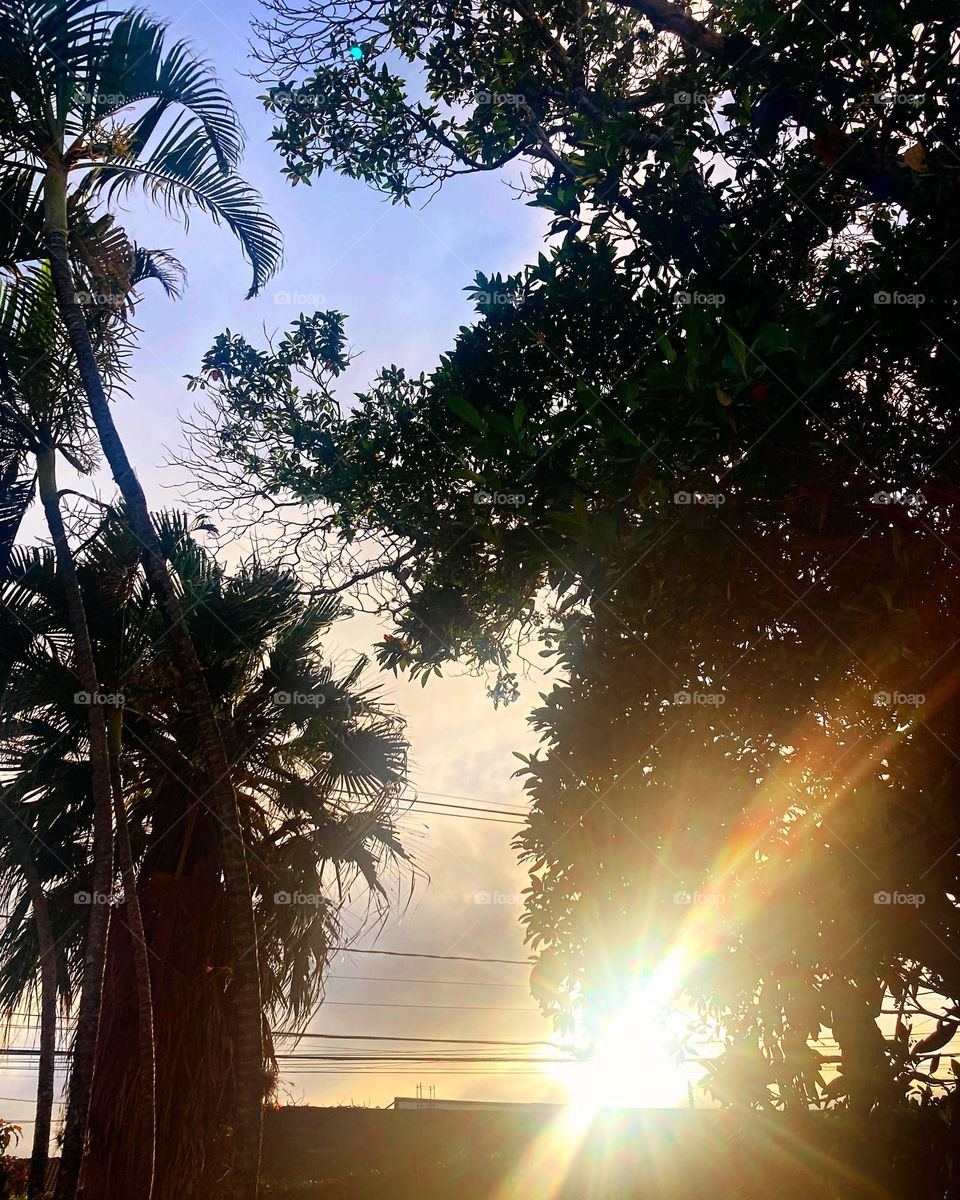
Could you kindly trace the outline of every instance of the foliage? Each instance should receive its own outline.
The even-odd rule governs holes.
[[[348,899],[375,920],[383,918],[393,869],[414,870],[393,826],[394,798],[406,775],[403,724],[361,680],[363,663],[340,669],[321,654],[318,642],[339,614],[335,599],[303,600],[296,578],[252,559],[230,574],[199,545],[186,518],[175,513],[158,519],[164,545],[183,591],[187,615],[235,771],[253,879],[267,1019],[296,1033],[320,1004],[329,948],[343,940],[338,914]],[[233,1001],[217,828],[190,754],[193,731],[178,675],[165,647],[164,626],[141,572],[139,546],[118,514],[111,514],[77,557],[103,695],[122,715],[121,769],[154,979],[159,1111],[166,1134],[158,1144],[158,1179],[186,1194],[223,1166],[218,1125],[230,1111]],[[66,1003],[75,987],[91,893],[89,832],[92,805],[86,749],[86,708],[77,699],[59,580],[48,552],[16,549],[2,594],[4,665],[2,768],[8,783],[3,797],[34,837],[61,953],[61,988]],[[136,1167],[136,1140],[120,1137],[137,1106],[136,1002],[127,925],[120,907],[112,920],[88,1174],[103,1196],[117,1186],[116,1173]],[[11,915],[0,937],[0,1001],[8,1014],[25,1006],[37,973],[36,941],[16,861],[0,846],[0,891]],[[102,1138],[114,1151],[99,1155]]]
[[[186,219],[196,209],[228,227],[237,238],[253,269],[252,296],[277,269],[282,249],[276,223],[262,210],[257,193],[236,174],[244,139],[231,102],[208,67],[183,41],[167,45],[164,25],[142,11],[111,11],[98,0],[5,0],[0,6],[0,43],[4,48],[4,73],[0,91],[0,144],[4,156],[0,179],[0,265],[7,268],[43,258],[44,181],[51,169],[65,172],[74,184],[69,200],[71,244],[75,256],[103,254],[103,237],[113,234],[112,217],[98,213],[138,187],[170,213]],[[94,304],[112,304],[112,290],[93,288]],[[159,259],[154,266],[169,279]]]
[[[302,1023],[320,999],[324,941],[331,929],[337,895],[344,899],[353,879],[363,879],[374,899],[385,891],[379,874],[388,861],[407,859],[391,828],[391,793],[403,780],[405,745],[399,720],[379,704],[376,692],[359,686],[363,662],[340,674],[318,655],[317,640],[337,617],[338,604],[333,600],[302,601],[295,579],[252,560],[231,577],[194,541],[185,518],[173,514],[162,521],[165,542],[192,603],[189,618],[239,775],[253,860],[262,873],[257,882],[272,1017]],[[3,597],[7,633],[21,632],[5,639],[4,770],[17,772],[5,795],[21,802],[36,828],[46,804],[50,822],[61,822],[76,811],[76,833],[44,827],[42,843],[57,847],[44,871],[71,917],[77,939],[84,914],[71,897],[84,889],[83,806],[87,804],[84,755],[84,705],[75,701],[58,582],[47,552],[16,550]],[[165,657],[160,622],[140,573],[136,543],[114,516],[83,551],[80,567],[105,695],[122,697],[125,733],[123,771],[139,857],[167,820],[157,808],[166,777],[177,777],[186,789],[190,770],[182,746],[189,742],[172,666]],[[325,890],[321,864],[336,865],[332,899],[304,913],[272,902],[273,893]],[[15,948],[29,945],[29,923],[16,916],[4,932],[7,1005],[17,1004],[21,990],[9,976]],[[75,864],[70,870],[60,856],[71,846]]]
[[[28,1160],[20,1159],[8,1154],[9,1150],[19,1144],[22,1134],[22,1127],[12,1122],[0,1118],[0,1192],[6,1200],[19,1200],[27,1195]]]
[[[932,0],[902,0],[875,6],[747,0],[699,5],[698,19],[665,0],[531,4],[526,0],[489,0],[467,5],[385,0],[346,6],[323,0],[268,0],[258,28],[262,78],[276,81],[263,99],[281,120],[273,135],[292,182],[307,181],[327,168],[363,179],[400,202],[457,174],[499,168],[512,159],[533,163],[536,198],[566,221],[579,222],[581,204],[603,225],[616,212],[649,242],[659,263],[693,256],[718,229],[725,188],[719,178],[700,177],[705,155],[721,155],[745,191],[760,198],[774,181],[799,214],[804,199],[816,211],[828,197],[840,217],[877,200],[894,200],[925,211],[956,206],[956,48],[949,16]],[[683,221],[668,220],[682,203]]]
[[[0,1151],[4,1154],[10,1149],[11,1144],[15,1146],[18,1144],[22,1133],[21,1127],[12,1122],[0,1119]]]
[[[497,667],[496,698],[514,693],[513,637],[533,632],[560,679],[532,717],[543,746],[521,769],[533,808],[518,846],[532,873],[524,919],[539,960],[534,982],[543,1006],[563,1021],[577,996],[596,1019],[675,945],[685,949],[686,988],[729,1039],[711,1083],[724,1103],[871,1106],[930,1085],[958,1022],[956,814],[957,474],[955,245],[958,46],[939,5],[712,4],[701,21],[671,4],[401,6],[386,2],[362,7],[272,5],[262,55],[281,77],[266,102],[283,113],[275,137],[296,180],[332,167],[405,200],[414,189],[515,156],[537,161],[529,193],[556,216],[557,245],[519,276],[476,279],[478,317],[428,379],[386,369],[350,412],[336,409],[332,375],[301,387],[308,354],[244,375],[251,348],[242,338],[219,338],[198,380],[213,397],[213,423],[201,430],[211,481],[252,472],[251,496],[307,504],[313,531],[345,546],[372,534],[390,553],[378,566],[379,601],[396,625],[377,650],[382,665],[425,675],[453,658]],[[827,1027],[838,1042],[841,1076],[827,1084],[816,1040]],[[301,18],[289,58],[269,35]],[[938,1017],[937,1030],[918,1042],[909,1015]],[[318,330],[341,317],[318,313]]]

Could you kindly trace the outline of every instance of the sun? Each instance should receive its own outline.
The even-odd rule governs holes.
[[[597,1114],[607,1108],[673,1107],[682,1101],[688,1084],[666,1052],[667,1023],[682,980],[680,952],[670,953],[651,976],[632,990],[627,1000],[605,1025],[582,1063],[552,1067],[549,1072],[564,1086],[570,1100],[533,1140],[492,1195],[490,1200],[514,1200],[534,1193],[552,1198],[561,1194],[568,1172]]]
[[[668,955],[648,978],[634,985],[626,1001],[607,1021],[593,1042],[588,1057],[579,1065],[565,1069],[562,1080],[568,1092],[570,1122],[575,1127],[588,1124],[602,1108],[674,1107],[683,1102],[687,1096],[688,1081],[681,1068],[667,1053],[668,1023],[681,982],[681,954],[677,951]]]

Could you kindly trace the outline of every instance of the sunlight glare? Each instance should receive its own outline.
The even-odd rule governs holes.
[[[665,1047],[667,1014],[681,983],[681,953],[677,949],[667,956],[649,978],[635,984],[626,1002],[604,1025],[592,1047],[592,1056],[564,1080],[570,1095],[570,1119],[575,1128],[589,1124],[600,1109],[618,1107],[673,1107],[685,1097],[687,1085],[679,1066],[670,1058]]]

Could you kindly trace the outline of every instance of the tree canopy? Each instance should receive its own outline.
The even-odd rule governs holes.
[[[954,283],[957,149],[957,34],[939,4],[706,4],[697,18],[668,3],[293,6],[278,0],[261,32],[268,105],[281,116],[275,137],[294,183],[331,168],[363,179],[400,201],[457,173],[527,162],[529,199],[554,213],[551,244],[535,265],[509,278],[476,276],[477,319],[428,377],[388,368],[349,406],[336,401],[346,339],[341,313],[304,315],[278,346],[261,350],[228,331],[215,342],[193,382],[211,397],[213,420],[197,430],[212,484],[247,480],[246,498],[276,513],[307,506],[294,536],[322,535],[327,556],[339,546],[345,581],[361,581],[394,625],[377,649],[382,665],[424,676],[455,660],[495,667],[497,700],[514,695],[517,636],[532,635],[559,678],[532,717],[543,746],[520,770],[534,804],[517,845],[532,874],[525,914],[543,1006],[561,1016],[582,997],[594,1011],[615,1001],[610,989],[681,946],[690,994],[726,1025],[729,1054],[715,1067],[717,1094],[759,1104],[849,1101],[868,1108],[934,1076],[956,1016],[919,1046],[908,1021],[929,991],[957,1004],[956,713],[957,416],[951,388],[960,351]],[[844,1075],[827,1086],[811,1041],[826,1026],[838,1041]],[[367,561],[357,555],[370,537],[380,549]]]

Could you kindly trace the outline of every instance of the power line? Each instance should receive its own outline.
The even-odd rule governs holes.
[[[332,1007],[371,1007],[379,1009],[416,1009],[455,1011],[469,1011],[540,1014],[540,1009],[528,1007],[493,1005],[452,1005],[405,1002],[342,1001],[324,1000],[320,1006],[320,1010]],[[17,1030],[38,1030],[42,1027],[37,1022],[6,1022],[9,1028]],[[75,1025],[75,1020],[71,1019],[60,1026],[64,1028]]]
[[[447,808],[459,811],[484,813],[502,816],[509,816],[526,817],[528,814],[519,810],[482,806],[463,805],[448,801],[422,800],[419,795],[412,799],[401,799],[399,804],[419,804]]]
[[[367,1071],[345,1066],[319,1064],[311,1068],[297,1071],[286,1069],[286,1078],[305,1082],[305,1077],[324,1076],[342,1076],[354,1081],[368,1080],[385,1088],[391,1088],[390,1080],[394,1078],[394,1085],[399,1084],[404,1077],[421,1082],[426,1078],[431,1079],[447,1076],[460,1076],[473,1078],[496,1077],[503,1079],[514,1077],[533,1077],[542,1080],[546,1078],[543,1069],[525,1068],[509,1065],[488,1069],[474,1069],[468,1065],[447,1070],[439,1070],[433,1065],[420,1065],[407,1070],[394,1070],[389,1068]]]
[[[38,1048],[0,1047],[0,1055],[4,1055],[16,1057],[38,1057],[40,1052]],[[60,1049],[53,1051],[57,1057],[70,1057],[72,1054],[72,1050]]]
[[[355,954],[372,954],[385,956],[418,958],[447,961],[458,961],[497,964],[520,965],[527,967],[532,967],[533,963],[527,960],[513,960],[501,958],[466,956],[417,952],[403,952],[366,948],[362,949],[348,946],[332,946],[330,952],[341,952]]]
[[[320,1007],[325,1008],[335,1006],[414,1009],[427,1009],[457,1011],[479,1011],[513,1013],[528,1013],[540,1015],[540,1010],[535,1008],[485,1005],[453,1005],[387,1002],[341,1001],[333,1001],[325,1000]]]
[[[399,1043],[420,1043],[454,1045],[509,1047],[545,1046],[554,1049],[561,1049],[556,1044],[544,1039],[511,1040],[507,1039],[453,1038],[390,1035],[315,1033],[303,1033],[293,1030],[273,1030],[273,1036],[280,1038],[349,1041],[370,1041]],[[35,1056],[40,1054],[39,1047],[0,1047],[0,1055],[23,1056]],[[72,1056],[72,1050],[59,1049],[54,1052],[60,1056]]]
[[[542,1015],[540,1009],[527,1006],[482,1005],[452,1005],[402,1002],[338,1001],[324,999],[319,1010],[334,1006],[353,1008],[360,1007],[412,1009],[455,1011],[470,1011],[516,1013],[528,1013],[532,1015]],[[35,1031],[41,1028],[39,1022],[29,1021],[7,1021],[6,1026],[12,1029],[24,1031]],[[75,1017],[60,1022],[60,1029],[76,1025]]]
[[[490,807],[496,807],[497,802],[489,801],[474,797],[454,794],[433,792],[422,789],[417,789],[418,794],[456,800],[462,800],[474,804]],[[520,810],[522,815],[528,815],[528,811]]]
[[[416,795],[412,797],[400,797],[397,802],[399,806],[406,806],[400,815],[408,815],[412,810],[414,805],[428,806],[432,809],[446,809],[461,810],[457,813],[438,811],[433,815],[460,816],[464,819],[489,820],[514,817],[524,819],[529,815],[529,810],[498,805],[478,798],[416,789]],[[465,805],[449,802],[459,800],[468,801]],[[469,815],[474,813],[488,814],[482,817]],[[514,824],[509,819],[502,823]],[[438,799],[421,799],[426,796]]]
[[[529,985],[525,983],[501,983],[485,981],[407,978],[392,976],[335,975],[328,977],[328,982],[362,981],[371,981],[401,983],[423,984],[441,986],[498,987],[527,989]]]
[[[521,1041],[496,1039],[491,1040],[454,1038],[416,1037],[384,1035],[316,1033],[301,1033],[294,1031],[274,1030],[274,1036],[324,1040],[379,1041],[465,1045],[502,1046],[520,1047],[529,1046],[547,1046],[554,1049],[559,1049],[556,1044],[545,1040],[525,1040]]]
[[[279,1062],[334,1063],[466,1063],[478,1063],[561,1064],[582,1061],[569,1057],[555,1057],[524,1055],[502,1056],[487,1054],[399,1054],[354,1053],[306,1054],[299,1052],[288,1052],[275,1055]],[[25,1057],[39,1057],[39,1050],[26,1049],[13,1051],[2,1048],[0,1054],[14,1054]],[[71,1052],[59,1051],[58,1055],[67,1056]],[[421,1039],[428,1042],[436,1039]],[[401,1040],[418,1040],[414,1039],[396,1039]],[[549,1043],[538,1043],[545,1046]]]
[[[484,816],[475,816],[463,813],[455,813],[438,810],[422,810],[417,814],[412,807],[400,813],[398,819],[401,820],[405,817],[418,815],[426,817],[441,816],[456,819],[461,819],[489,823],[494,823],[516,827],[516,822],[499,818]]]
[[[419,958],[444,961],[452,961],[512,965],[519,965],[530,967],[534,965],[530,960],[513,960],[502,958],[470,956],[463,956],[417,952],[405,952],[393,951],[338,945],[329,948],[331,953],[339,952],[353,954],[373,954],[385,956]],[[13,914],[0,913],[0,919],[13,919]],[[524,985],[502,985],[506,986],[526,986]],[[491,984],[487,986],[500,986]]]
[[[425,1055],[400,1058],[390,1055],[373,1055],[367,1056],[345,1055],[310,1055],[306,1056],[277,1054],[278,1061],[334,1062],[433,1063],[503,1063],[538,1064],[563,1064],[576,1062],[577,1060],[566,1058],[535,1056],[510,1057],[496,1056],[437,1056]]]

